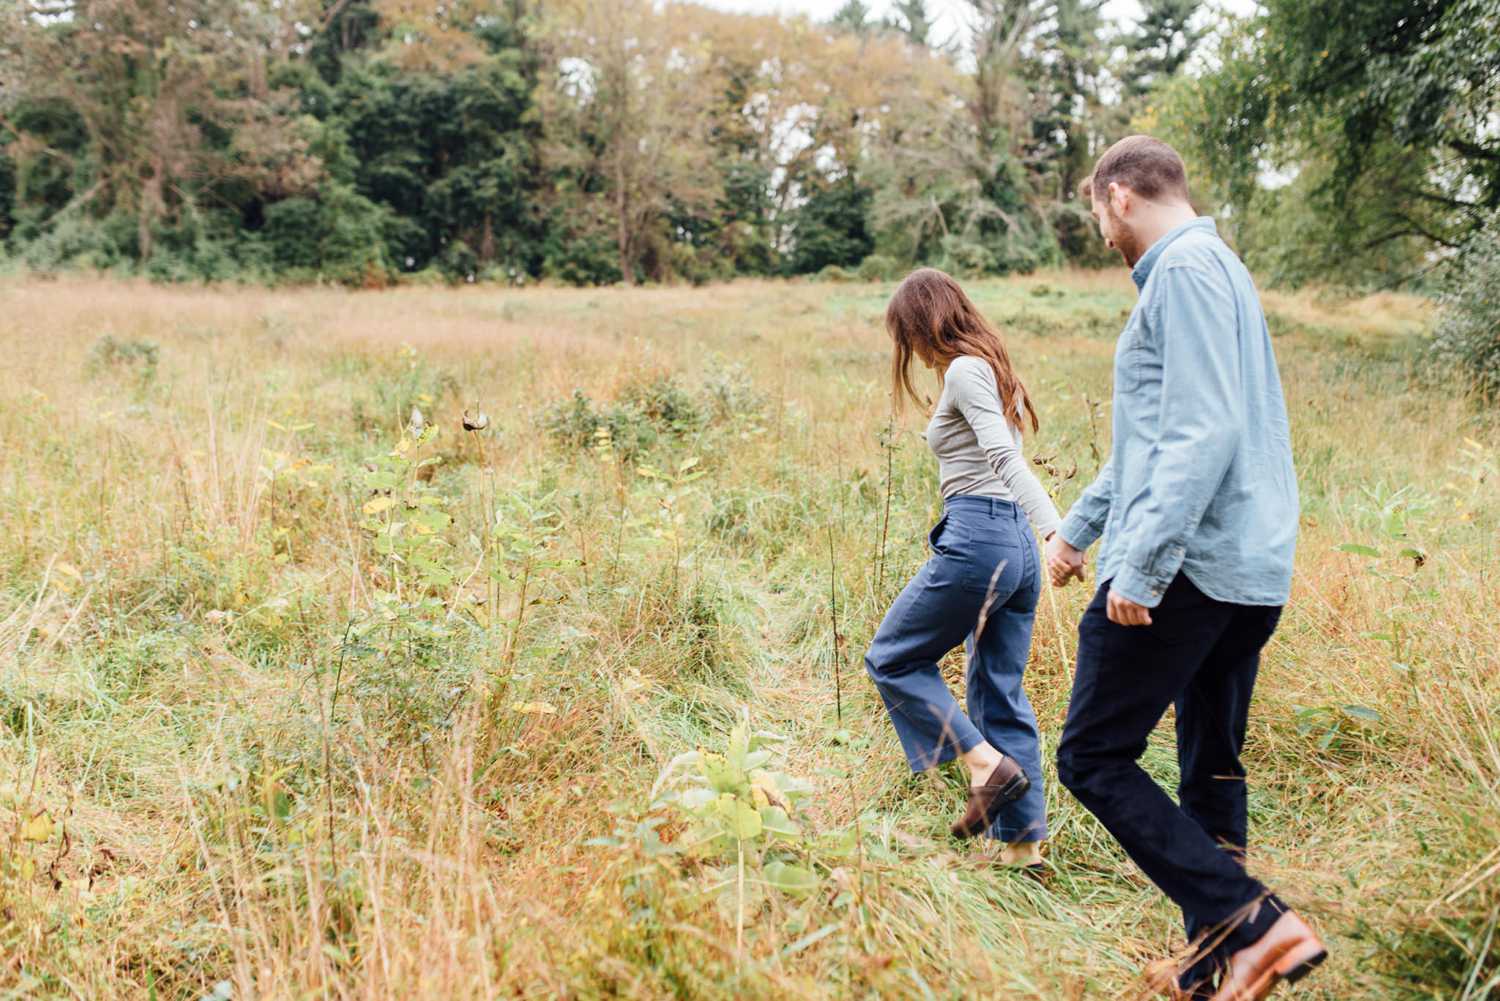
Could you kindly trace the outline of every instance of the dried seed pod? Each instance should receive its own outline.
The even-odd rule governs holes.
[[[485,429],[489,426],[490,420],[489,416],[481,411],[476,412],[465,409],[462,419],[462,426],[467,431],[480,431]]]

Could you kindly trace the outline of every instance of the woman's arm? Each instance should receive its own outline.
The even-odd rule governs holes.
[[[1060,520],[1056,507],[1020,452],[1018,434],[1005,418],[994,374],[988,363],[980,359],[965,356],[955,359],[945,375],[945,382],[950,386],[953,401],[970,425],[991,466],[1025,512],[1036,531],[1045,539],[1057,530]]]

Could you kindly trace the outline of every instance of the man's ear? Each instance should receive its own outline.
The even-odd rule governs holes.
[[[1131,198],[1131,191],[1117,182],[1111,182],[1108,187],[1109,200],[1111,207],[1117,217],[1123,217],[1129,209]]]

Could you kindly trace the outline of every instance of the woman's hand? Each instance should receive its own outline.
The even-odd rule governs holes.
[[[1045,556],[1051,580],[1054,587],[1064,587],[1074,576],[1080,581],[1084,581],[1084,569],[1086,558],[1084,552],[1074,548],[1055,531],[1046,541]]]

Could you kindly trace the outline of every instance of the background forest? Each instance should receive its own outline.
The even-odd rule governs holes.
[[[849,1],[830,22],[727,13],[694,4],[648,0],[249,0],[2,0],[0,13],[0,247],[31,269],[110,268],[170,280],[326,281],[379,286],[405,276],[461,281],[664,282],[815,273],[887,278],[918,262],[977,276],[1102,260],[1075,186],[1107,143],[1135,129],[1162,134],[1189,154],[1201,207],[1218,215],[1255,270],[1271,283],[1336,282],[1372,288],[1419,284],[1481,231],[1500,204],[1500,144],[1495,121],[1500,71],[1500,0],[1271,0],[1238,19],[1195,0],[1146,0],[1131,23],[1105,17],[1102,0],[967,0],[954,27],[939,31],[927,0]]]

